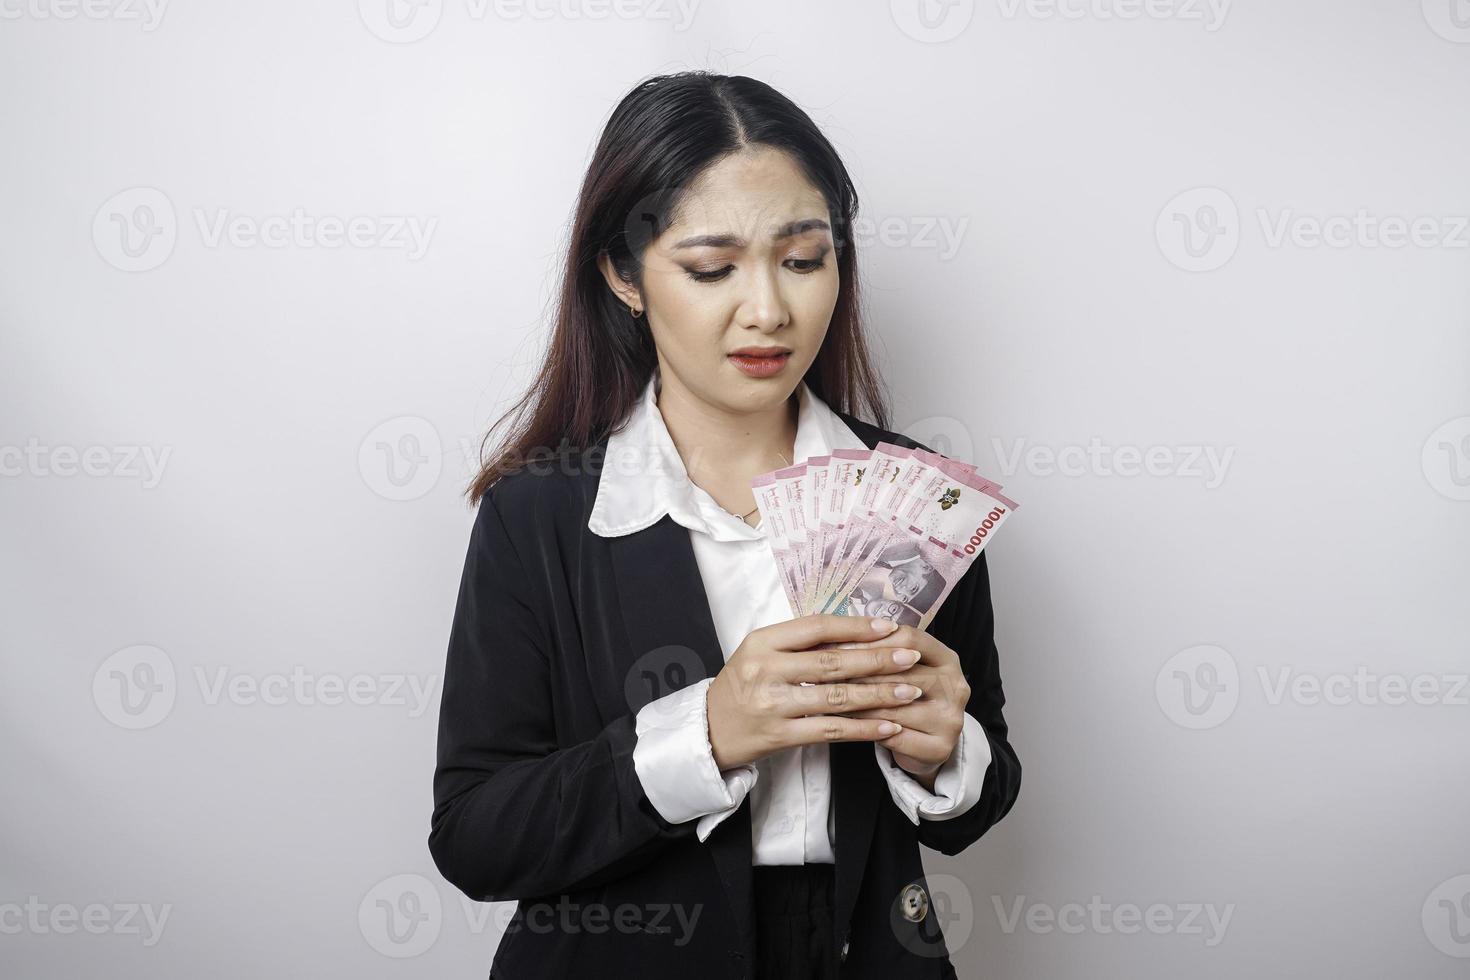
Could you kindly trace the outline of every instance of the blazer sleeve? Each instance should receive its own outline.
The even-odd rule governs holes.
[[[973,843],[1009,812],[1018,797],[1022,767],[1009,741],[1007,724],[1002,711],[1005,702],[994,636],[994,620],[986,555],[982,550],[963,575],[928,628],[930,633],[956,651],[971,691],[966,711],[980,723],[990,747],[991,761],[984,778],[979,801],[961,815],[941,821],[922,820],[917,827],[918,840],[926,846],[949,855],[957,854]]]
[[[694,823],[674,824],[662,818],[643,791],[632,760],[637,739],[633,712],[616,718],[592,738],[565,746],[558,737],[547,606],[534,592],[536,581],[517,553],[494,499],[499,483],[483,497],[472,531],[450,634],[442,691],[429,849],[442,876],[476,901],[499,901],[571,891],[620,877],[646,863],[673,841],[694,834]]]

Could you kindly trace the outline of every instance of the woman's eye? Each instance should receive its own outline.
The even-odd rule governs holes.
[[[726,277],[733,269],[734,265],[727,265],[721,268],[712,270],[686,269],[688,276],[694,281],[704,283],[716,282]],[[814,273],[825,266],[824,256],[814,259],[792,259],[787,262],[788,267],[799,274],[804,275]]]
[[[705,271],[706,270],[692,269],[687,270],[690,278],[697,282],[714,282],[725,277],[733,267],[728,265],[720,269]]]
[[[790,263],[795,271],[801,274],[811,274],[824,266],[824,258],[818,258],[816,259],[793,259]]]

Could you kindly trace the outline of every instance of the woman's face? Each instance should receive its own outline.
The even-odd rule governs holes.
[[[656,346],[664,388],[678,387],[712,407],[737,414],[769,410],[787,400],[814,360],[826,334],[838,296],[839,280],[826,200],[785,153],[766,147],[754,147],[731,155],[713,165],[686,193],[670,226],[646,248],[641,292],[610,279],[625,301],[644,310]],[[790,350],[785,360],[756,362],[754,371],[730,355],[745,348]]]

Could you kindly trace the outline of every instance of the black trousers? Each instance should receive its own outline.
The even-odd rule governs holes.
[[[755,909],[756,959],[754,976],[759,980],[837,980],[838,963],[834,945],[834,864],[821,863],[785,866],[753,866],[753,894]]]

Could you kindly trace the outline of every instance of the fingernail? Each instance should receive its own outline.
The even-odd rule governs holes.
[[[902,728],[899,724],[891,722],[883,722],[878,727],[879,733],[885,736],[895,734]]]
[[[919,661],[920,655],[918,651],[902,649],[894,651],[892,656],[895,663],[901,666],[911,666]]]
[[[886,634],[894,631],[898,625],[895,621],[883,618],[877,618],[872,620],[873,629],[880,634]]]
[[[908,700],[912,700],[923,694],[920,688],[906,684],[895,685],[894,692],[895,696],[901,699]]]

